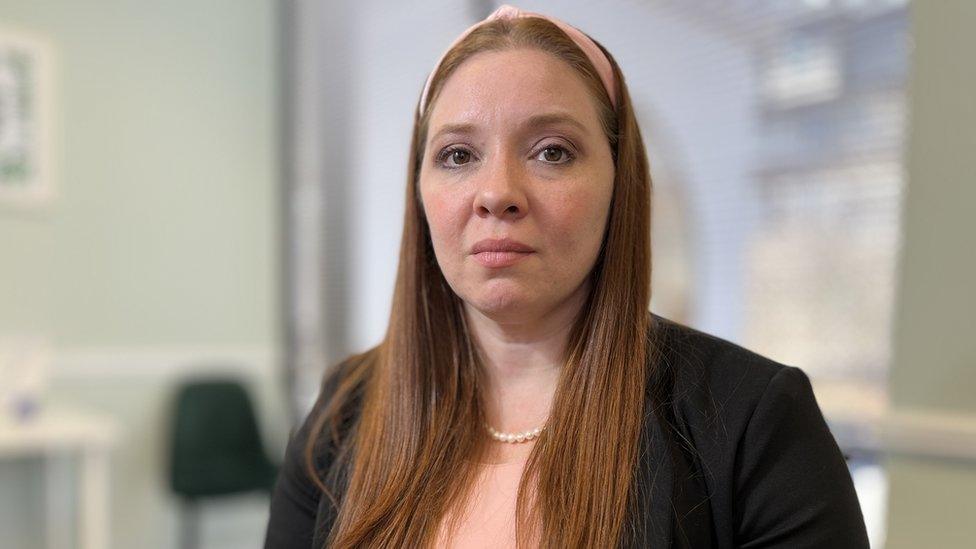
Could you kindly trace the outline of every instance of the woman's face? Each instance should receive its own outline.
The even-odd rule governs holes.
[[[539,50],[521,49],[477,54],[460,66],[446,81],[431,113],[425,152],[419,176],[420,191],[437,261],[449,285],[468,307],[498,321],[520,323],[544,316],[588,290],[584,283],[597,258],[607,220],[615,171],[610,149],[593,102],[584,84],[567,63]]]

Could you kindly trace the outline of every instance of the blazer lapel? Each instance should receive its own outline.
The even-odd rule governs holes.
[[[672,541],[672,513],[673,471],[672,456],[659,419],[652,407],[651,399],[648,399],[639,447],[638,469],[635,474],[637,500],[633,517],[631,547],[670,548]]]
[[[337,512],[330,499],[323,494],[318,505],[312,544],[312,548],[321,548],[325,547],[325,543],[337,517]]]

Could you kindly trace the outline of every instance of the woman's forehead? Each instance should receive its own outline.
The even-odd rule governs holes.
[[[600,128],[594,100],[582,79],[567,63],[552,55],[538,50],[521,49],[477,54],[460,65],[447,79],[434,103],[429,126],[431,139],[447,131],[470,131],[493,128],[536,127],[540,125],[562,123],[590,132]]]
[[[578,116],[571,112],[553,110],[529,115],[514,121],[505,128],[514,133],[530,133],[537,130],[554,127],[562,127],[574,130],[584,136],[590,136],[593,130],[580,120]],[[462,121],[447,123],[437,126],[429,139],[434,140],[444,136],[476,135],[492,128],[477,121]]]

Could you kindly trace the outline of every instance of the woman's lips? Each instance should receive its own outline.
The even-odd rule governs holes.
[[[497,251],[487,251],[473,254],[476,261],[485,267],[490,268],[504,268],[515,264],[532,254],[533,252]]]
[[[514,265],[536,251],[531,247],[512,238],[483,239],[474,245],[471,252],[475,259],[482,265],[488,268],[501,268]]]

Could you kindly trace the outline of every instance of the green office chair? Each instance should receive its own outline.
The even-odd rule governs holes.
[[[185,381],[177,389],[172,412],[169,478],[171,490],[182,499],[182,548],[197,549],[199,542],[200,503],[203,499],[263,490],[270,494],[279,468],[268,459],[257,424],[251,401],[242,383],[232,378]]]

